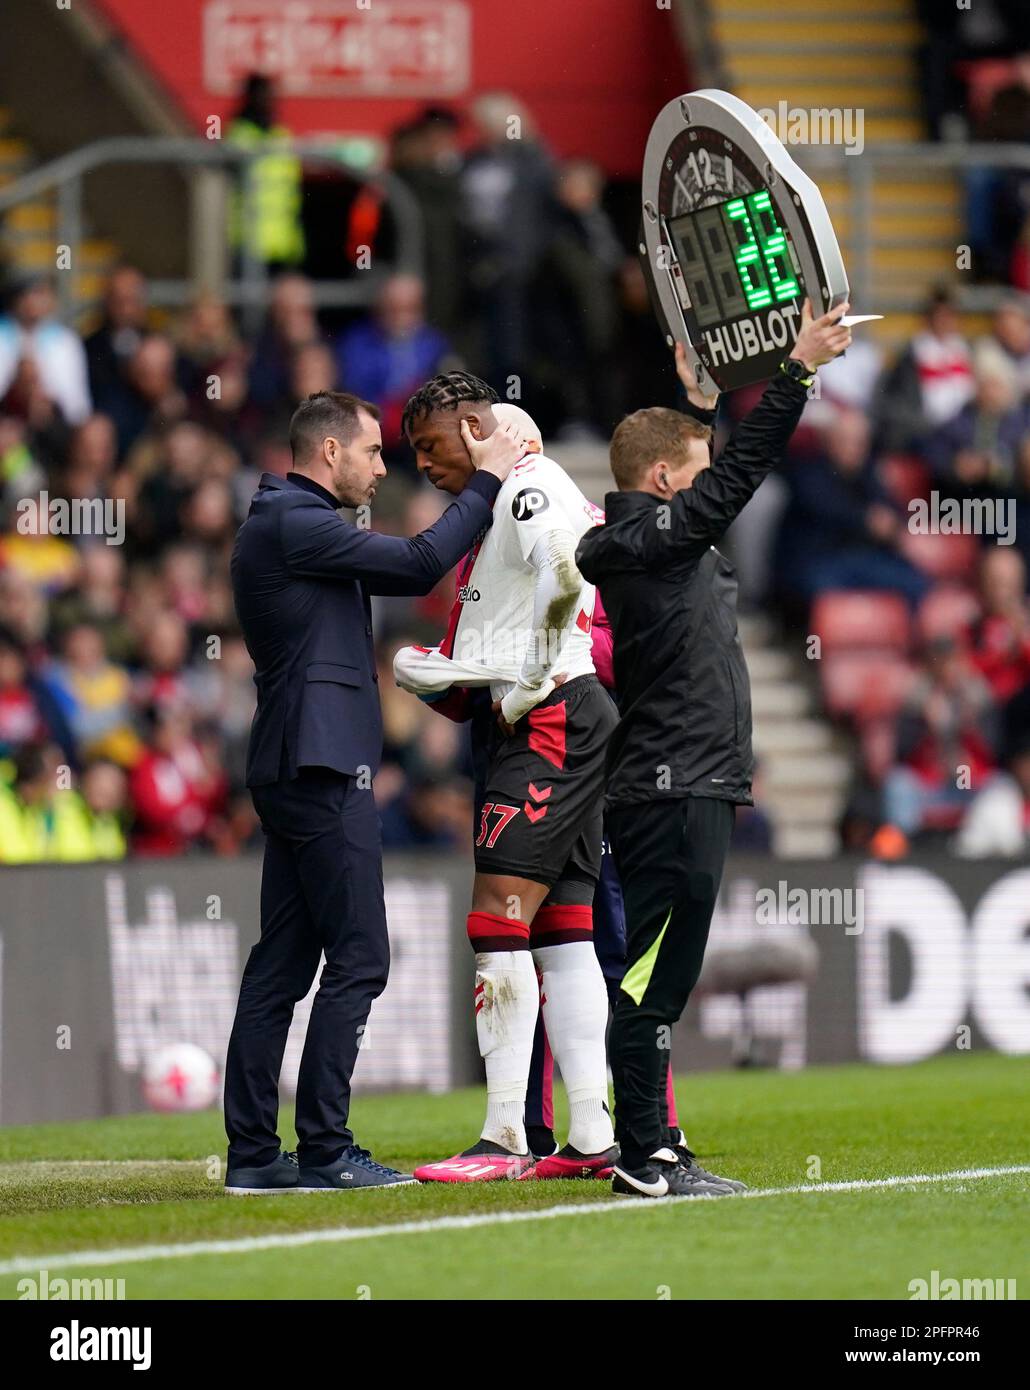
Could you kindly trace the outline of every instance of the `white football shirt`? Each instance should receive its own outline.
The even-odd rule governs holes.
[[[602,510],[591,504],[560,465],[541,454],[529,454],[514,467],[502,486],[494,505],[492,526],[459,567],[459,588],[440,653],[464,665],[480,666],[498,678],[491,682],[492,699],[502,698],[512,687],[522,667],[533,629],[536,570],[529,558],[538,540],[557,530],[572,535],[574,545],[585,532],[605,519]],[[595,588],[580,576],[580,589],[571,624],[550,644],[551,672],[564,672],[569,679],[595,671],[590,648]]]

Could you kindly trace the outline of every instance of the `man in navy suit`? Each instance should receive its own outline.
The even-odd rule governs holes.
[[[502,425],[484,442],[463,431],[476,470],[463,492],[434,525],[409,540],[377,534],[340,517],[338,507],[358,508],[361,521],[385,472],[377,407],[346,393],[320,391],[299,404],[290,424],[293,469],[284,479],[265,473],[237,538],[230,566],[236,609],[256,669],[257,707],[249,746],[247,778],[266,838],[261,889],[261,934],[247,961],[226,1061],[224,1110],[229,1146],[226,1192],[241,1193],[336,1189],[414,1181],[373,1161],[347,1128],[351,1076],[370,1007],[387,982],[389,955],[383,892],[379,822],[370,784],[382,754],[382,725],[373,648],[370,594],[426,594],[488,527],[500,484],[525,450],[517,427]],[[277,1134],[279,1073],[295,1004],[309,992],[323,951],[326,961],[311,1011],[296,1095],[297,1155],[283,1154]]]

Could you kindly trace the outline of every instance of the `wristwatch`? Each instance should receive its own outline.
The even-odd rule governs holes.
[[[807,388],[811,387],[815,379],[815,370],[809,369],[806,365],[796,358],[789,358],[782,362],[780,370],[791,380]]]

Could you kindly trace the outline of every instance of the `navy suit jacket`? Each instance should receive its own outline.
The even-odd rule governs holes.
[[[256,670],[257,704],[248,750],[247,785],[254,787],[294,778],[301,766],[322,766],[347,774],[378,769],[382,751],[382,729],[369,600],[370,594],[424,595],[451,569],[490,523],[500,480],[480,471],[434,525],[410,539],[385,536],[357,527],[339,516],[332,494],[304,477],[263,474],[247,518],[237,535],[231,562],[231,575],[236,611]]]

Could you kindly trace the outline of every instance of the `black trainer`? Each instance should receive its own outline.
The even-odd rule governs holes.
[[[681,1167],[699,1177],[703,1180],[726,1185],[734,1192],[743,1192],[748,1190],[746,1184],[741,1181],[713,1174],[699,1165],[691,1151],[684,1146],[674,1146],[673,1150]]]
[[[682,1160],[688,1161],[696,1158],[696,1154],[690,1148],[684,1132],[679,1127],[670,1127],[669,1132],[668,1146],[673,1149]]]
[[[664,1148],[656,1152],[642,1169],[631,1170],[619,1163],[615,1164],[612,1191],[618,1194],[654,1198],[669,1196],[734,1196],[735,1189],[726,1182],[706,1172],[695,1164],[685,1165],[670,1148]]]
[[[412,1184],[416,1181],[412,1176],[382,1165],[373,1160],[369,1151],[351,1144],[334,1163],[323,1166],[300,1166],[296,1190],[307,1193],[345,1190],[363,1187],[377,1187]]]
[[[224,1188],[226,1195],[270,1195],[297,1190],[298,1176],[298,1165],[295,1153],[280,1152],[278,1156],[268,1164],[255,1167],[227,1168]]]

